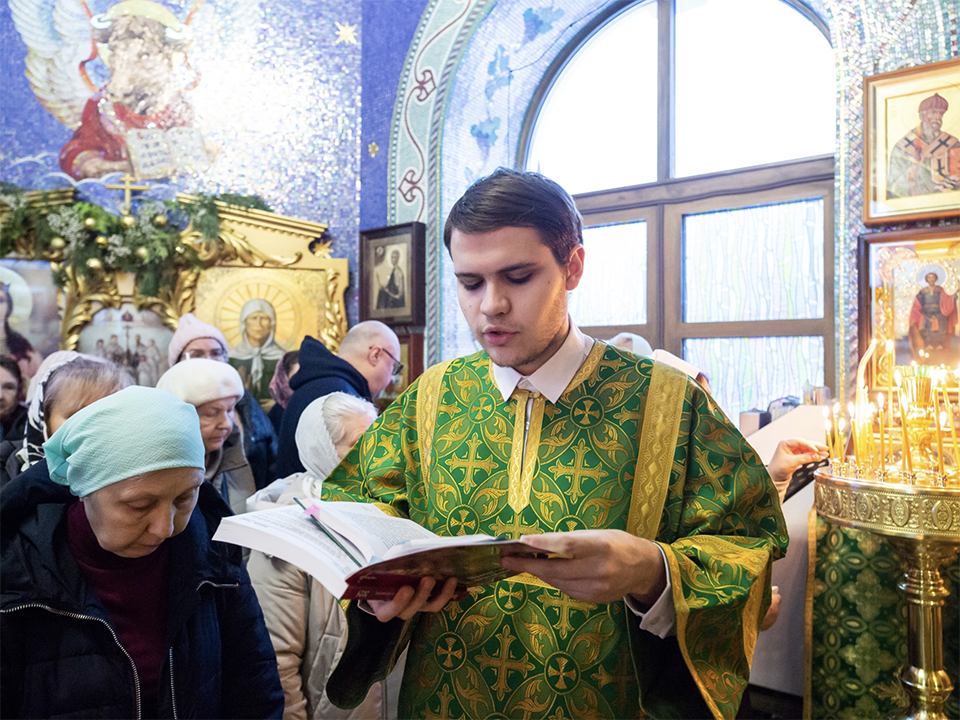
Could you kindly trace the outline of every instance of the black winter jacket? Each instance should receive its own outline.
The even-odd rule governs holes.
[[[278,442],[276,430],[257,400],[249,392],[245,391],[244,396],[238,401],[235,411],[243,430],[244,453],[253,474],[257,489],[261,489],[277,478],[276,469]]]
[[[327,394],[338,391],[372,401],[367,379],[349,363],[330,352],[323,344],[308,335],[302,342],[299,352],[299,369],[290,380],[290,386],[293,393],[287,407],[284,411],[279,438],[279,452],[277,466],[277,476],[282,478],[305,469],[301,462],[295,439],[295,435],[301,414],[310,403]]]
[[[0,712],[3,718],[140,718],[142,710],[137,668],[120,642],[99,599],[88,586],[66,543],[66,511],[75,499],[67,489],[51,482],[22,475],[5,487],[0,497]],[[280,718],[285,705],[275,657],[258,602],[240,560],[239,548],[210,541],[220,519],[231,513],[209,483],[202,484],[197,507],[184,531],[166,542],[170,544],[168,613],[166,639],[169,648],[162,666],[157,708],[159,718]]]

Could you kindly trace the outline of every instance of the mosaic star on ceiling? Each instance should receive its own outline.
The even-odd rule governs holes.
[[[341,43],[359,45],[356,35],[357,25],[351,25],[349,24],[336,22],[335,24],[337,28],[337,44]]]

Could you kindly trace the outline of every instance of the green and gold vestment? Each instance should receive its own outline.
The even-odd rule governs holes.
[[[369,685],[386,675],[406,641],[410,643],[400,700],[400,718],[531,718],[728,717],[735,716],[747,680],[759,621],[769,604],[769,566],[786,548],[787,537],[776,492],[760,460],[701,387],[670,367],[598,343],[555,405],[538,394],[517,389],[506,403],[495,386],[488,355],[480,353],[433,367],[388,408],[324,484],[324,499],[378,502],[441,535],[481,533],[519,535],[580,529],[620,529],[660,542],[669,564],[678,635],[664,640],[639,629],[639,620],[622,603],[598,604],[577,601],[529,575],[470,590],[467,597],[437,613],[423,613],[409,622],[379,623],[374,617],[348,605],[349,643],[327,687],[331,700],[346,707],[360,703]],[[533,398],[524,453],[525,413],[528,397]]]

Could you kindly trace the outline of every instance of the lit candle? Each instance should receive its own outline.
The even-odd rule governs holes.
[[[942,427],[942,420],[939,408],[939,396],[934,386],[933,398],[934,400],[934,420],[936,428],[936,434],[938,457],[938,471],[941,476],[945,475],[943,456]]]
[[[835,459],[834,444],[835,446],[832,430],[832,425],[829,417],[825,417],[826,446],[828,447],[829,459],[832,463]]]
[[[844,459],[846,458],[845,451],[846,449],[844,440],[845,424],[845,418],[841,417],[840,416],[837,422],[838,442],[838,453],[840,457]]]
[[[841,450],[839,425],[840,415],[839,416],[840,409],[840,405],[838,401],[833,407],[833,422],[834,442],[835,450],[837,458],[841,461],[845,459]]]
[[[896,367],[894,348],[894,344],[892,340],[887,340],[886,345],[886,351],[889,355],[887,379],[887,397],[890,398],[891,406],[891,411],[889,415],[889,424],[892,433],[893,423],[893,414],[892,410],[893,398],[892,388],[893,382],[893,378]]]
[[[874,417],[876,409],[873,403],[869,403],[867,407],[868,416],[867,417],[867,451],[872,469],[876,470],[876,444],[874,430],[873,432]]]
[[[902,389],[898,388],[902,435],[902,452],[903,468],[905,472],[913,473],[913,465],[910,450],[908,429],[906,413],[907,408],[904,399]]]
[[[860,436],[858,424],[858,417],[857,413],[858,409],[852,400],[848,404],[848,415],[851,425],[851,431],[855,461],[859,464],[861,460],[862,454],[860,444]]]
[[[878,410],[880,439],[880,451],[879,455],[880,461],[880,468],[884,470],[886,465],[885,446],[885,432],[883,419],[884,393],[878,393]]]
[[[954,421],[953,410],[948,396],[946,387],[943,387],[942,390],[945,408],[947,413],[948,423],[950,428],[953,451],[954,467],[956,473],[960,478],[960,450],[958,450],[958,444],[956,430],[956,424]]]

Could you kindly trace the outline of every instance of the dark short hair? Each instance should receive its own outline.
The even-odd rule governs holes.
[[[2,355],[0,358],[0,366],[7,370],[16,380],[18,388],[18,396],[23,383],[23,379],[19,365],[16,359],[7,355]]]
[[[471,185],[450,211],[444,227],[444,243],[449,252],[454,229],[467,234],[489,233],[506,227],[528,227],[537,230],[543,243],[549,247],[560,266],[566,265],[573,249],[582,243],[582,218],[571,196],[555,182],[537,173],[501,168]]]

